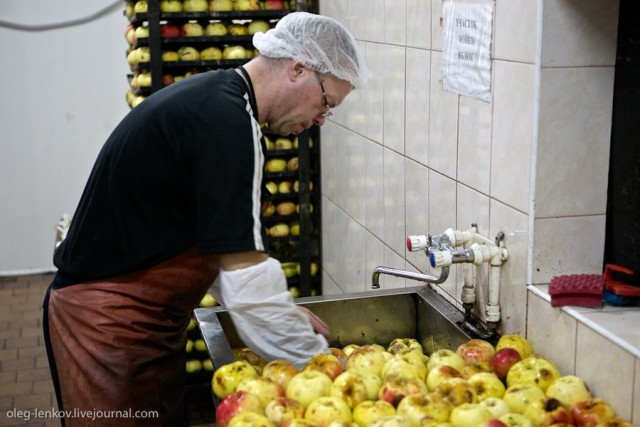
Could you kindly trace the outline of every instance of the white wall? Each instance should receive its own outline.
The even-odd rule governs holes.
[[[124,33],[127,21],[123,14],[124,1],[104,16],[85,24],[46,31],[21,31],[0,26],[0,242],[0,275],[53,270],[52,255],[55,236],[55,225],[63,213],[73,213],[97,152],[110,132],[129,109],[125,101],[128,69]],[[114,1],[85,0],[59,0],[54,2],[41,0],[3,0],[0,6],[0,20],[31,26],[70,21],[92,15],[106,7]]]

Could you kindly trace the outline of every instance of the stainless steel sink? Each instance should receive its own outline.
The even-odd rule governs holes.
[[[410,337],[419,340],[427,354],[442,348],[454,348],[471,338],[461,327],[464,316],[461,311],[429,287],[422,286],[409,288],[302,298],[297,299],[296,303],[309,309],[326,321],[330,328],[330,345],[341,348],[348,344],[376,343],[386,346],[395,338],[405,338]],[[195,310],[195,315],[215,369],[234,360],[232,348],[245,347],[238,336],[228,313],[221,306],[210,308],[199,308]]]

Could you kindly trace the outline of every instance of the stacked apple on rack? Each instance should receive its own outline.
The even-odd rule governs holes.
[[[216,421],[219,426],[329,427],[348,426],[352,427],[431,426],[447,427],[632,426],[617,416],[611,405],[601,398],[593,396],[583,379],[573,375],[562,375],[553,361],[535,352],[527,339],[518,335],[503,335],[495,345],[481,339],[472,339],[455,349],[440,349],[427,355],[418,341],[412,338],[397,338],[385,346],[377,344],[350,344],[342,348],[331,348],[328,353],[315,355],[299,368],[285,360],[274,360],[257,366],[245,358],[221,367],[213,374],[212,391],[220,401],[216,411]]]

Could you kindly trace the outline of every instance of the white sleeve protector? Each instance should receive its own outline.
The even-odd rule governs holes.
[[[239,336],[245,344],[257,354],[267,360],[278,359],[289,359],[300,368],[310,358],[315,354],[328,351],[328,343],[323,336],[315,333],[307,316],[299,310],[287,288],[286,278],[278,260],[270,258],[263,262],[243,269],[229,271],[221,270],[213,286],[212,291],[229,313]]]

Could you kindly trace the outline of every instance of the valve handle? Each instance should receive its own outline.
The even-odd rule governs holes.
[[[406,237],[406,244],[407,248],[410,252],[414,252],[424,250],[428,247],[428,237],[424,235],[411,235]]]

